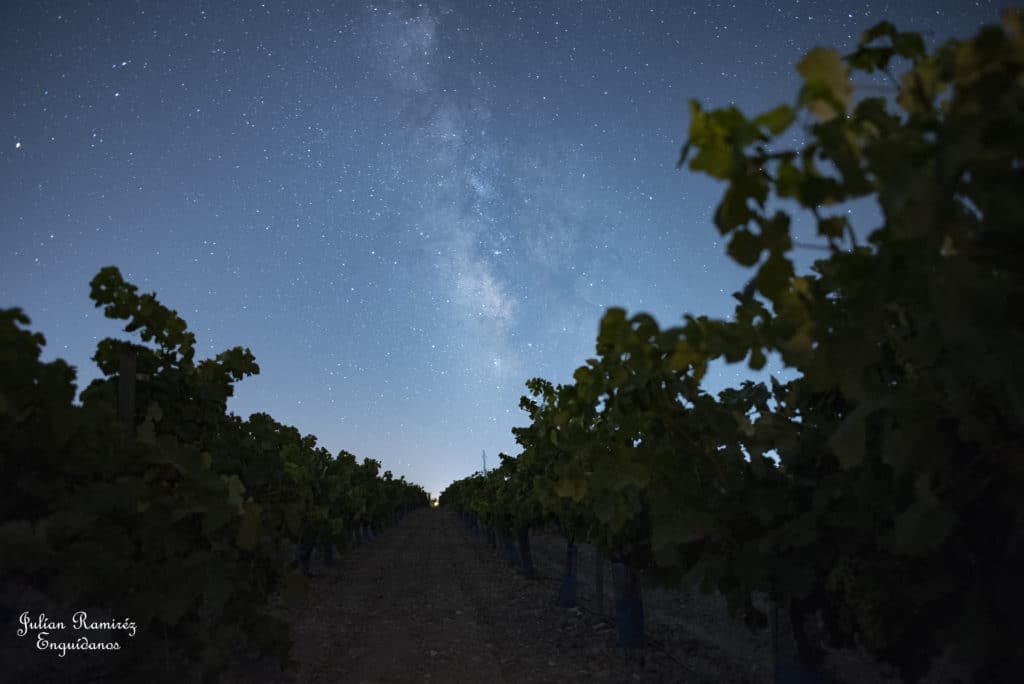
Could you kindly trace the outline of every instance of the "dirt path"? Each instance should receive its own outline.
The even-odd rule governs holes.
[[[606,573],[603,611],[595,612],[592,548],[581,546],[579,608],[563,609],[554,605],[565,542],[547,531],[532,535],[535,565],[542,576],[529,580],[465,527],[453,512],[420,509],[370,543],[346,553],[330,568],[315,560],[307,606],[277,611],[289,622],[294,642],[291,667],[283,674],[266,661],[249,662],[222,679],[222,684],[575,684],[763,684],[772,680],[768,633],[752,634],[728,615],[720,597],[648,587],[644,591],[648,646],[630,654],[616,646],[610,619],[610,578]],[[842,682],[896,682],[858,654],[833,653]]]
[[[292,653],[294,665],[284,677],[245,675],[247,681],[294,683],[299,682],[456,684],[587,683],[687,681],[654,674],[651,664],[628,658],[614,646],[610,627],[599,619],[590,620],[578,610],[557,609],[553,604],[554,588],[552,581],[526,579],[478,541],[470,538],[451,512],[425,510],[413,513],[365,547],[345,554],[334,568],[315,563],[309,603],[303,610],[287,612],[295,643]]]
[[[294,657],[300,666],[296,673],[298,681],[323,682],[504,682],[491,654],[493,646],[462,586],[486,581],[479,569],[451,537],[452,529],[442,515],[419,511],[366,547],[346,557],[336,569],[316,568],[320,575],[313,581],[308,614],[295,627]]]

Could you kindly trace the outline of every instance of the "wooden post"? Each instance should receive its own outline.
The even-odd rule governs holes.
[[[132,353],[121,354],[119,365],[118,392],[118,417],[130,434],[134,434],[135,420],[135,394],[136,372],[136,356]]]

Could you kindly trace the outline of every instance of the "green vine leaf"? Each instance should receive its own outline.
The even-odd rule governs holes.
[[[801,100],[814,114],[824,121],[828,121],[845,112],[852,100],[853,89],[849,79],[849,71],[838,52],[832,49],[818,47],[808,52],[802,60],[797,63],[797,70],[806,82]]]

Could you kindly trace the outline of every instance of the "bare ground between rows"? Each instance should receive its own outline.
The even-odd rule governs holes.
[[[706,682],[672,662],[647,652],[628,655],[614,645],[614,634],[607,621],[578,609],[563,610],[555,606],[553,581],[527,579],[463,529],[455,516],[447,511],[425,510],[413,513],[365,547],[344,555],[333,568],[315,564],[308,605],[300,609],[280,609],[290,624],[294,641],[291,666],[282,674],[260,664],[232,674],[227,680],[288,684],[300,682],[379,683],[480,683],[495,684],[591,682],[610,683]]]
[[[769,633],[753,634],[740,622],[730,617],[721,596],[708,596],[695,589],[669,590],[646,585],[643,592],[648,647],[628,654],[616,646],[611,621],[612,602],[611,575],[606,566],[602,600],[597,601],[594,550],[588,545],[579,545],[578,608],[560,609],[554,604],[565,553],[565,541],[552,531],[530,533],[537,578],[527,579],[485,544],[481,535],[468,531],[453,512],[421,509],[367,545],[344,554],[334,567],[316,563],[306,607],[277,610],[289,622],[294,642],[291,667],[283,674],[261,662],[234,672],[224,681],[283,684],[322,682],[370,684],[397,682],[517,684],[616,683],[678,683],[765,684],[773,679]],[[829,658],[841,682],[896,684],[891,671],[855,652],[833,652]],[[946,681],[939,675],[928,682]]]

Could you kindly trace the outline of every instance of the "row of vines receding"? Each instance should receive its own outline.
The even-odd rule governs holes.
[[[250,351],[239,346],[197,363],[194,359],[195,338],[178,314],[123,280],[117,268],[107,267],[93,279],[91,296],[107,317],[128,321],[126,331],[139,333],[144,344],[109,338],[100,342],[94,358],[104,377],[93,382],[75,403],[75,371],[63,361],[41,362],[43,335],[26,330],[29,320],[19,309],[0,310],[0,468],[4,481],[0,510],[0,623],[19,626],[22,614],[67,622],[79,610],[95,621],[131,620],[135,630],[120,633],[120,650],[61,655],[37,648],[33,631],[27,640],[8,629],[0,643],[12,680],[173,681],[214,680],[236,658],[276,657],[285,666],[290,646],[286,624],[268,608],[271,596],[300,602],[305,594],[310,548],[344,549],[414,507],[428,505],[428,495],[419,487],[380,469],[380,463],[341,451],[335,458],[311,437],[258,412],[245,421],[226,410],[235,382],[260,371]],[[50,632],[48,642],[111,642],[100,632]]]
[[[453,483],[440,501],[504,531],[556,522],[570,539],[589,540],[614,559],[668,582],[697,577],[754,626],[766,624],[752,597],[764,594],[791,614],[802,668],[820,675],[826,648],[855,646],[897,667],[906,681],[916,681],[941,658],[974,683],[1024,681],[1019,639],[1024,630],[1024,372],[1024,178],[1024,13],[1008,10],[1001,24],[928,52],[921,38],[883,23],[866,32],[852,55],[816,48],[797,65],[804,81],[795,106],[782,106],[750,119],[733,107],[706,111],[693,101],[689,136],[678,163],[728,183],[713,220],[734,261],[755,270],[728,321],[687,315],[682,326],[662,329],[651,316],[610,308],[601,321],[595,353],[565,386],[534,379],[521,403],[531,424],[513,431],[522,452],[495,470]],[[795,379],[746,383],[711,396],[701,385],[710,362],[718,359],[760,370],[775,356]],[[799,275],[792,259],[795,240],[785,205],[809,212],[826,256]],[[843,204],[859,198],[876,198],[884,221],[860,242]],[[896,97],[856,97],[851,73],[888,74]],[[781,149],[778,141],[801,116],[807,121],[802,149]],[[808,629],[811,615],[824,630]]]

